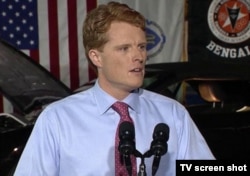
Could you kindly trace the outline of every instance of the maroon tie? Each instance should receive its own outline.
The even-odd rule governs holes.
[[[112,107],[120,116],[120,121],[118,125],[116,133],[115,146],[115,176],[128,176],[128,172],[126,169],[125,164],[122,164],[121,161],[122,161],[120,157],[121,157],[119,150],[118,152],[119,141],[120,143],[119,134],[119,126],[122,122],[127,121],[133,123],[133,122],[130,116],[129,117],[128,106],[126,103],[121,102],[117,102],[113,104]],[[130,155],[132,166],[132,176],[136,176],[136,159],[134,155]]]

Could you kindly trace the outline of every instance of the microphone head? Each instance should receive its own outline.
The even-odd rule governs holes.
[[[135,131],[134,126],[131,122],[125,121],[123,122],[119,125],[119,136],[120,140],[134,140],[135,136]]]
[[[119,134],[120,142],[118,148],[121,154],[130,155],[130,154],[134,154],[135,150],[135,131],[134,126],[131,122],[125,121],[121,123],[119,127]]]
[[[159,140],[163,142],[167,142],[167,141],[169,138],[169,128],[167,124],[163,123],[160,123],[156,125],[153,133],[153,139],[155,140]]]
[[[167,141],[169,138],[169,127],[164,123],[160,123],[156,125],[153,134],[153,141],[152,141],[150,150],[152,151],[154,155],[159,156],[164,155],[167,151],[168,150]]]

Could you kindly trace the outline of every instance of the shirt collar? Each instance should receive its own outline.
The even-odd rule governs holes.
[[[95,101],[96,101],[97,107],[98,110],[100,115],[106,112],[112,105],[113,104],[118,100],[113,97],[106,92],[99,86],[98,79],[97,80],[93,88]],[[132,108],[135,111],[139,113],[139,96],[141,91],[142,90],[138,89],[132,92],[124,99],[121,101],[127,103],[131,109]]]

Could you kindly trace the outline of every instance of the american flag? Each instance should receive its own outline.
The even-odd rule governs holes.
[[[110,0],[20,0],[0,0],[0,36],[33,58],[69,87],[73,90],[84,83],[95,78],[94,72],[90,69],[84,54],[81,35],[83,21],[88,11],[96,7],[97,5],[109,2]],[[148,0],[113,0],[120,2],[125,3],[142,13],[149,20],[148,28],[161,38],[161,42],[156,43],[152,51],[155,55],[146,63],[151,63],[174,62],[182,60],[182,49],[187,47],[183,44],[184,1],[160,0],[156,1]],[[11,112],[11,109],[8,109],[8,101],[2,100],[0,95],[0,112]],[[149,49],[148,53],[152,52]]]
[[[0,0],[0,37],[25,53],[38,62],[53,74],[57,78],[59,79],[72,89],[76,89],[80,85],[95,77],[89,68],[84,52],[82,41],[81,33],[83,21],[88,11],[96,7],[96,0],[14,0]],[[5,98],[0,97],[0,112],[7,111],[11,111],[11,107]]]

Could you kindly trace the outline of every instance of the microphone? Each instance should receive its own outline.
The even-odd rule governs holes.
[[[120,142],[118,148],[119,151],[122,156],[122,158],[125,162],[126,168],[130,176],[131,174],[132,176],[132,166],[130,158],[130,155],[135,153],[135,131],[134,126],[131,122],[125,121],[121,123],[119,127],[119,134]]]
[[[153,140],[151,144],[150,151],[155,155],[154,158],[152,166],[152,175],[154,176],[156,173],[158,169],[161,157],[163,155],[167,152],[168,148],[167,143],[168,138],[169,140],[169,127],[164,123],[160,123],[156,125],[153,134]]]

